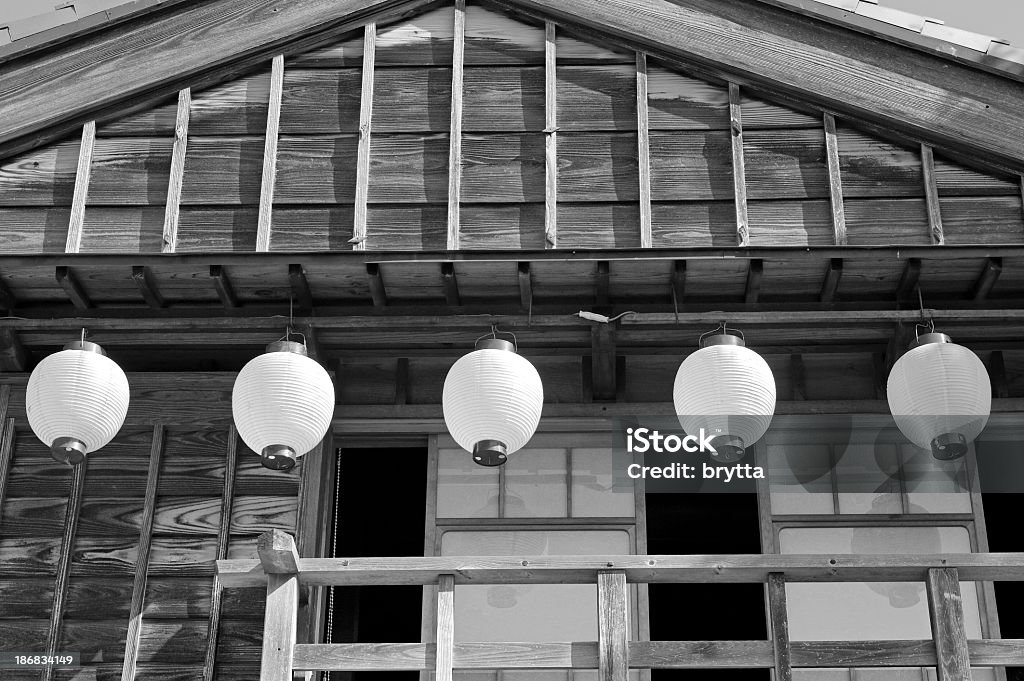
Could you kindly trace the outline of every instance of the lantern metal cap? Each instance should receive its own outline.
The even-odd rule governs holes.
[[[482,440],[474,444],[472,454],[474,462],[479,465],[489,467],[494,467],[503,465],[507,462],[508,452],[507,444],[497,440]]]
[[[743,338],[737,335],[725,333],[704,336],[700,341],[700,347],[703,348],[711,346],[723,345],[727,345],[745,347],[745,342]]]
[[[491,349],[515,352],[515,345],[511,342],[506,340],[494,338],[485,338],[487,339],[478,340],[476,344],[476,349]]]
[[[106,356],[105,350],[99,345],[95,343],[83,340],[75,340],[64,345],[63,350],[77,350],[85,352],[90,352],[98,354],[102,356]]]
[[[921,334],[910,344],[908,349],[913,349],[926,344],[947,343],[953,343],[952,339],[947,335],[942,333],[932,332],[931,333]]]
[[[945,461],[958,459],[964,456],[968,450],[968,443],[966,437],[959,433],[944,433],[933,439],[930,444],[932,453],[935,459]]]
[[[51,446],[51,455],[56,461],[70,465],[75,466],[79,465],[85,461],[87,452],[87,446],[81,441],[71,437],[62,437],[54,440]]]
[[[742,438],[737,436],[725,435],[720,435],[712,439],[712,445],[717,452],[711,455],[713,461],[720,463],[733,463],[742,459],[745,455],[745,444]]]
[[[266,345],[265,353],[280,352],[287,352],[297,354],[303,356],[308,356],[307,347],[302,343],[285,340],[280,340]]]
[[[296,465],[297,455],[295,450],[285,445],[270,445],[262,450],[261,455],[261,463],[263,467],[273,470],[286,471],[291,469]]]

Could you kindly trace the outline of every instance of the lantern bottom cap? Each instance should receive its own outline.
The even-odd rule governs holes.
[[[938,460],[954,460],[962,457],[968,452],[968,445],[967,440],[961,433],[944,433],[933,439],[930,444],[933,457]]]
[[[62,437],[54,440],[50,448],[52,457],[57,461],[74,466],[79,465],[85,461],[88,450],[87,446],[81,441],[71,437]]]
[[[284,445],[271,445],[262,449],[261,456],[261,463],[264,468],[275,470],[286,471],[291,469],[296,465],[297,455],[294,449]]]
[[[725,435],[720,435],[711,439],[711,444],[715,448],[716,453],[711,454],[712,460],[719,463],[733,463],[742,459],[745,455],[745,444],[742,438],[737,436]]]
[[[474,444],[472,454],[474,462],[479,465],[489,467],[501,466],[505,464],[508,456],[508,449],[506,444],[497,440],[482,440]]]

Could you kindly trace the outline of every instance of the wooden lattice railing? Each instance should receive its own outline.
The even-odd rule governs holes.
[[[444,557],[299,559],[291,536],[275,530],[259,538],[259,560],[218,560],[217,569],[223,587],[267,587],[261,681],[292,681],[292,671],[435,670],[437,681],[451,681],[453,669],[598,669],[601,681],[627,681],[629,669],[772,668],[778,681],[789,681],[793,668],[845,667],[936,666],[939,681],[970,681],[970,666],[1024,665],[1024,639],[967,640],[959,581],[1024,581],[1024,553],[920,555],[765,555]],[[789,642],[785,582],[925,581],[934,639],[917,641]],[[520,643],[455,643],[454,638],[454,590],[456,584],[598,584],[599,641],[590,642]],[[627,583],[767,583],[772,637],[769,641],[629,641]],[[344,585],[436,585],[438,589],[435,643],[296,644],[299,584],[311,586]]]

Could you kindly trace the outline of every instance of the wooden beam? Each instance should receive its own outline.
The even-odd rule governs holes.
[[[786,595],[785,576],[781,573],[769,573],[767,583],[772,640],[774,655],[774,681],[792,681],[792,673]]]
[[[357,155],[353,234],[351,241],[354,250],[365,250],[367,234],[367,206],[369,186],[373,106],[375,69],[376,23],[370,22],[364,27],[363,54],[360,105],[359,138]]]
[[[593,322],[591,328],[591,366],[592,376],[591,381],[592,399],[596,401],[608,401],[615,400],[617,396],[617,371],[616,328],[611,324]]]
[[[609,261],[603,260],[597,261],[595,285],[595,306],[599,308],[606,308],[610,303],[609,291],[610,289],[610,265]]]
[[[217,560],[226,560],[229,544],[233,506],[239,436],[233,424],[229,427],[225,462],[224,484],[221,502],[217,549]],[[223,586],[219,576],[215,575],[211,593],[210,614],[207,623],[206,649],[203,670],[203,681],[213,681],[215,675],[217,646],[219,634],[219,625],[222,612],[222,596]]]
[[[737,246],[745,247],[749,245],[749,227],[747,209],[747,199],[745,177],[741,101],[739,86],[733,82],[729,82],[729,103],[734,196],[736,220]]]
[[[941,215],[941,210],[935,175],[933,151],[931,145],[921,144],[921,155],[926,203],[931,239],[933,245],[944,245],[945,241]]]
[[[825,273],[821,290],[819,297],[819,302],[834,302],[842,275],[843,267],[843,260],[840,258],[832,258],[829,262]]]
[[[758,302],[763,274],[763,261],[759,259],[750,259],[748,262],[748,270],[745,288],[744,301],[748,304],[753,304]]]
[[[144,609],[151,547],[153,522],[157,500],[157,492],[161,461],[164,448],[165,429],[161,424],[153,427],[146,491],[140,528],[139,540],[126,642],[122,670],[122,681],[135,681],[142,625],[142,614]]]
[[[926,582],[930,617],[937,658],[936,665],[938,681],[970,681],[971,677],[970,663],[959,578],[956,568],[936,568],[928,570]]]
[[[528,311],[532,310],[533,300],[532,282],[531,267],[529,262],[519,262],[517,266],[520,295],[520,302],[521,308]]]
[[[986,299],[997,282],[1002,270],[1002,257],[991,257],[986,259],[985,265],[972,290],[971,296],[974,301],[982,301]]]
[[[808,399],[806,386],[805,369],[802,354],[795,353],[790,355],[790,360],[789,365],[792,388],[792,399],[796,401],[803,401]]]
[[[834,239],[834,244],[846,246],[847,242],[846,224],[838,146],[834,116],[829,113],[824,113],[824,127],[830,188],[830,200]]]
[[[333,518],[334,496],[328,492],[335,490],[336,450],[333,445],[333,435],[329,430],[323,439],[303,457],[296,525],[297,549],[301,557],[312,557],[330,554],[333,550],[330,541]],[[297,640],[310,641],[323,641],[326,622],[325,612],[328,605],[323,587],[307,587],[303,590],[300,584],[300,602],[303,606],[298,625]]]
[[[258,218],[256,252],[266,252],[270,250],[272,226],[272,214],[276,179],[277,157],[281,105],[284,71],[284,55],[276,55],[272,61],[269,101],[262,171],[261,189]]]
[[[454,632],[455,628],[454,611],[455,581],[453,575],[442,574],[438,579],[436,611],[435,658],[434,677],[435,681],[453,681],[453,664]]]
[[[84,215],[89,188],[92,160],[95,145],[96,125],[95,121],[89,121],[83,126],[82,131],[78,162],[65,253],[78,253],[80,249],[84,222]]]
[[[184,167],[186,155],[191,103],[191,89],[186,87],[179,91],[176,114],[175,131],[164,220],[162,247],[162,253],[175,253],[177,248],[177,235],[180,211],[180,201],[183,183]]]
[[[650,150],[649,135],[647,62],[647,56],[642,52],[636,52],[637,83],[638,153],[638,168],[640,199],[640,248],[649,248],[653,246],[652,227]]]
[[[896,297],[896,301],[909,301],[915,294],[919,281],[921,270],[921,262],[920,258],[911,257],[906,262],[897,288]]]
[[[297,635],[297,625],[299,601],[299,586],[297,576],[293,574],[270,574],[267,579],[267,593],[264,622],[262,656],[260,670],[260,681],[293,681],[293,658]]]
[[[93,307],[92,303],[73,270],[66,266],[57,266],[55,272],[55,276],[58,283],[76,308],[80,310],[86,310]]]
[[[462,165],[462,138],[463,92],[465,39],[465,25],[466,5],[465,0],[455,0],[455,18],[453,51],[449,161],[448,209],[447,234],[447,250],[460,250],[460,208]]]
[[[991,353],[989,367],[988,367],[993,390],[993,397],[1002,399],[1009,397],[1009,391],[1005,366],[1004,356],[1002,351],[996,350]]]
[[[11,328],[0,328],[0,373],[7,372],[26,372],[28,365],[28,355],[17,331]]]
[[[546,20],[545,25],[545,193],[545,247],[550,248],[557,248],[557,203],[558,171],[557,138],[558,129],[557,114],[557,95],[556,24]]]
[[[61,542],[61,550],[58,558],[52,606],[45,651],[47,656],[52,657],[60,652],[63,628],[63,621],[75,543],[84,491],[85,479],[89,461],[88,456],[79,464],[71,467],[71,488],[68,499]],[[42,675],[42,681],[53,681],[55,669],[49,664]]]
[[[453,263],[441,263],[442,286],[447,306],[458,307],[461,303],[455,269]]]
[[[211,265],[209,268],[209,275],[213,281],[213,285],[222,304],[226,308],[235,308],[240,307],[240,303],[235,294],[231,283],[227,273],[223,266],[219,265]]]
[[[385,308],[388,304],[386,290],[380,268],[377,263],[367,263],[366,268],[370,294],[375,308]]]
[[[290,264],[288,270],[291,293],[297,304],[297,309],[305,311],[311,311],[314,306],[314,300],[310,286],[307,279],[304,267],[300,264]]]
[[[629,640],[630,633],[628,613],[630,609],[626,581],[626,572],[619,570],[599,571],[597,576],[598,592],[598,617],[599,681],[628,681],[629,659]]]
[[[144,300],[151,308],[158,309],[165,307],[166,303],[159,291],[159,288],[148,266],[132,266],[132,278],[136,284]]]
[[[260,534],[257,541],[257,549],[262,569],[265,574],[293,574],[299,571],[299,557],[293,536],[283,531],[275,529]]]

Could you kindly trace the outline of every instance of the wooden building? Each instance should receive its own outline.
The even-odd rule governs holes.
[[[303,586],[298,641],[429,643],[336,650],[335,668],[437,670],[442,680],[471,667],[473,680],[523,681],[515,667],[554,667],[544,677],[625,681],[628,658],[641,675],[702,677],[690,668],[751,668],[750,677],[834,679],[935,678],[1013,679],[1003,667],[1024,664],[1024,608],[1007,581],[1024,580],[1024,557],[987,552],[1024,550],[1010,496],[984,495],[970,481],[974,454],[934,472],[952,491],[938,502],[911,476],[896,485],[872,453],[851,454],[813,477],[765,480],[756,494],[715,498],[611,492],[610,417],[672,414],[672,379],[699,336],[727,320],[771,365],[778,387],[777,415],[886,415],[885,376],[925,318],[979,355],[990,370],[995,420],[1012,430],[1024,408],[1024,50],[857,0],[288,0],[141,0],[127,11],[102,14],[0,46],[0,563],[0,652],[81,652],[80,668],[0,669],[3,680],[240,681],[259,678],[265,602],[251,570],[261,532],[292,533],[301,557],[352,556],[350,584],[394,579],[405,591]],[[289,319],[336,381],[337,408],[329,437],[289,472],[265,470],[231,424],[230,393],[236,372],[283,332]],[[440,402],[445,372],[493,326],[512,333],[543,379],[546,403],[538,435],[501,470],[476,468],[445,431]],[[116,440],[74,468],[53,461],[26,422],[25,385],[34,365],[84,330],[127,371],[133,392],[127,420]],[[446,556],[571,555],[620,557],[518,570],[515,557],[464,570]],[[880,567],[872,552],[963,554],[947,563],[907,560]],[[843,472],[878,477],[871,493],[842,492]],[[888,449],[903,470],[924,465],[909,444]],[[751,455],[768,462],[791,451],[769,439]],[[754,554],[748,562],[689,558],[690,554]],[[369,563],[356,556],[424,556]],[[860,583],[882,577],[930,585]],[[782,579],[858,583],[784,585]],[[783,554],[831,555],[815,563]]]

